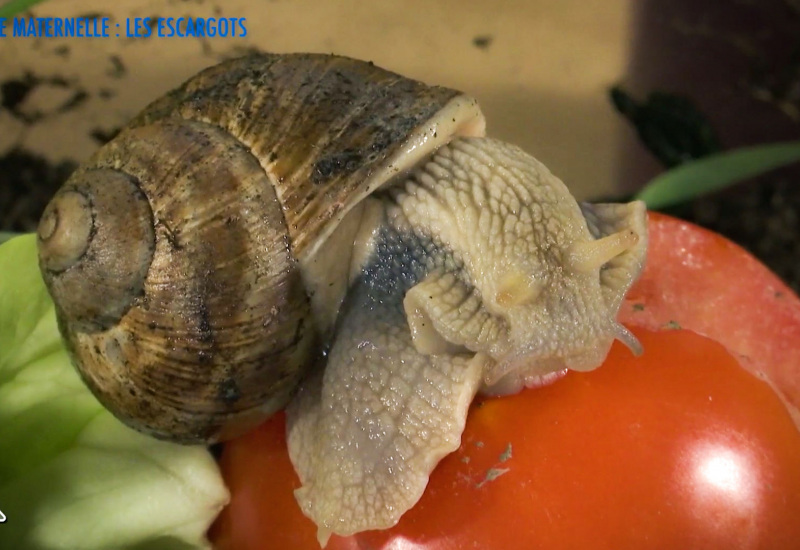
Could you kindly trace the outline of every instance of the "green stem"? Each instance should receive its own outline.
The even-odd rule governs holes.
[[[800,161],[800,141],[795,141],[742,148],[727,152],[710,156],[678,166],[654,178],[635,198],[645,201],[649,209],[658,209],[689,201],[695,198],[721,189],[780,167]]]

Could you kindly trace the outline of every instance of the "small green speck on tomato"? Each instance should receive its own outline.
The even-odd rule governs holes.
[[[505,462],[511,458],[512,458],[512,446],[509,442],[505,450],[500,454],[499,459],[500,462]]]
[[[488,483],[495,480],[511,470],[508,468],[494,468],[494,467],[487,470],[485,478],[475,486],[479,488]]]

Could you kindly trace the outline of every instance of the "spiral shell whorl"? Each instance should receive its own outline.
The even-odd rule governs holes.
[[[115,320],[95,327],[75,321],[75,308],[58,307],[60,324],[82,376],[101,402],[129,425],[156,436],[184,442],[215,441],[243,433],[286,404],[312,356],[315,336],[308,301],[295,261],[291,256],[285,223],[270,180],[247,148],[221,129],[203,123],[185,120],[164,121],[125,131],[92,159],[93,167],[76,176],[103,190],[108,186],[94,176],[102,174],[137,182],[147,213],[135,212],[129,207],[116,209],[150,231],[143,240],[150,253],[134,298]],[[120,243],[105,242],[108,253],[125,258],[135,248],[127,241]],[[76,281],[50,288],[59,304],[70,297]],[[82,200],[68,194],[54,203],[54,211]],[[48,253],[47,241],[43,239],[43,265],[63,260]],[[115,273],[97,273],[97,279],[117,280]],[[46,234],[53,223],[45,216],[40,232]],[[104,293],[94,294],[93,303],[105,303]],[[68,183],[63,193],[74,193]]]
[[[117,322],[143,292],[144,280],[151,263],[155,246],[153,227],[153,215],[147,199],[133,178],[118,171],[104,169],[85,171],[77,174],[59,191],[48,206],[41,220],[38,231],[41,270],[61,313],[86,332],[105,329]]]

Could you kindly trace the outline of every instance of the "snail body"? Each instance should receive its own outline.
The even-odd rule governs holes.
[[[252,55],[211,67],[149,106],[68,180],[44,212],[38,234],[41,270],[55,303],[60,328],[78,370],[100,401],[123,421],[154,436],[188,443],[220,441],[243,433],[289,403],[289,451],[304,487],[297,493],[301,507],[320,527],[320,536],[391,526],[419,497],[434,463],[457,447],[468,405],[478,390],[504,394],[541,383],[566,369],[587,370],[600,365],[615,337],[637,350],[635,339],[614,320],[622,298],[642,267],[647,240],[643,204],[580,205],[546,168],[518,148],[484,137],[485,121],[475,100],[454,90],[422,84],[366,63],[333,55]],[[379,493],[385,505],[371,506]]]

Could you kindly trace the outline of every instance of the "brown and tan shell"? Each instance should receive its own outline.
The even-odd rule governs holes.
[[[186,442],[217,441],[239,435],[287,403],[304,372],[320,353],[320,332],[330,324],[346,283],[346,270],[331,270],[321,244],[335,242],[347,248],[349,235],[335,234],[344,217],[366,196],[456,134],[482,135],[484,120],[474,101],[452,90],[428,86],[359,61],[332,55],[254,55],[209,68],[149,107],[69,179],[47,208],[39,228],[40,266],[56,307],[60,327],[79,372],[100,401],[128,425],[156,436]],[[315,288],[336,288],[333,294],[315,294]]]

